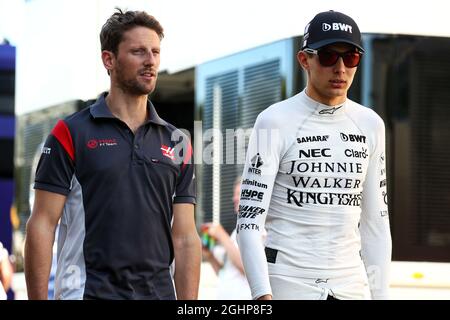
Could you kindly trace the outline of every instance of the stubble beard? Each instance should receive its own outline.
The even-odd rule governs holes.
[[[144,95],[148,95],[154,91],[155,88],[154,81],[152,86],[150,87],[149,87],[144,84],[139,82],[136,78],[130,79],[125,79],[125,78],[122,72],[118,72],[117,77],[117,86],[125,93],[132,95],[138,95],[136,96]]]

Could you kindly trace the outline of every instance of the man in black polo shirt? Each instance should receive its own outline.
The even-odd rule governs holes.
[[[29,299],[46,299],[55,229],[60,219],[58,243],[58,265],[55,282],[55,299],[176,299],[197,299],[201,257],[201,244],[196,230],[194,218],[195,191],[192,152],[188,138],[177,129],[159,117],[147,96],[155,89],[160,59],[160,42],[163,37],[163,29],[156,19],[144,12],[134,11],[122,12],[120,9],[107,20],[100,34],[103,63],[110,77],[111,84],[109,93],[103,94],[93,105],[58,122],[45,143],[36,173],[35,186],[36,191],[33,212],[27,224],[27,235],[25,251],[25,270]],[[169,267],[175,257],[175,293]]]

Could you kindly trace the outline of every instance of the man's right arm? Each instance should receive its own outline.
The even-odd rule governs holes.
[[[55,231],[65,203],[66,196],[59,194],[42,190],[36,190],[33,211],[30,218],[27,223],[26,230],[25,255],[25,273],[28,295],[28,299],[35,300],[47,299],[48,291],[48,283],[52,260],[52,251],[55,235]]]
[[[361,209],[360,228],[361,248],[361,256],[365,266],[370,288],[372,299],[389,299],[389,291],[390,267],[392,252],[392,245],[387,200],[387,193],[385,147],[385,129],[383,121],[378,117],[377,128],[372,131],[376,133],[377,138],[373,152],[371,153],[366,177],[363,186]]]
[[[283,146],[278,125],[271,115],[263,114],[258,115],[248,146],[247,157],[242,178],[240,203],[236,229],[238,242],[245,271],[250,287],[253,299],[263,300],[270,299],[272,295],[269,279],[268,268],[262,236],[264,234],[265,222],[268,211],[275,179],[279,168],[280,156]]]
[[[49,274],[51,269],[52,253],[56,227],[61,216],[67,196],[71,189],[71,183],[75,169],[75,149],[72,139],[72,135],[66,122],[60,119],[46,140],[36,171],[35,186],[35,199],[32,213],[27,225],[27,232],[25,248],[25,273],[29,299],[46,299]]]

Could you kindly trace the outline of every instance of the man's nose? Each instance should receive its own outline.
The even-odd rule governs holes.
[[[146,54],[146,58],[144,62],[147,65],[155,65],[156,63],[156,58],[153,52],[151,51]]]
[[[334,71],[340,73],[341,73],[345,72],[345,68],[346,68],[342,57],[339,57],[337,61],[334,66]]]

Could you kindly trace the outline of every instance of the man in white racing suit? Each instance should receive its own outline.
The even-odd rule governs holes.
[[[387,299],[392,245],[388,218],[385,160],[385,130],[383,121],[375,112],[348,99],[347,94],[364,51],[358,26],[349,16],[333,11],[318,13],[306,27],[302,47],[296,58],[309,77],[306,88],[295,96],[270,106],[258,116],[250,139],[242,181],[240,206],[237,224],[238,239],[245,270],[251,289],[253,299]],[[265,247],[260,241],[264,225],[267,231]]]

